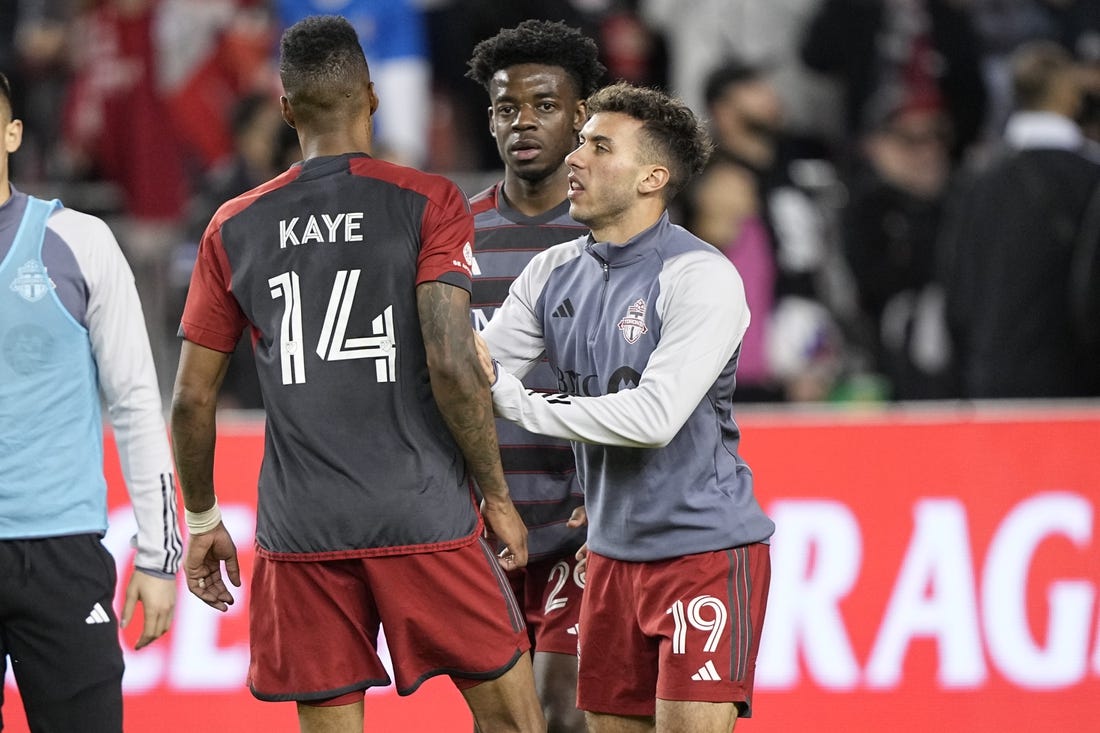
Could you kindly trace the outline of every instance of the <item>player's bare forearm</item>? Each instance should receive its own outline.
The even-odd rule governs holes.
[[[216,425],[213,412],[181,399],[174,398],[171,413],[171,430],[177,473],[186,509],[197,512],[204,511],[213,506],[215,497],[213,482],[213,467]]]
[[[176,460],[176,472],[179,478],[179,487],[184,493],[184,505],[192,512],[202,512],[213,506],[213,453],[215,449],[216,430],[215,409],[196,403],[177,393],[172,400],[172,447]]]
[[[420,284],[417,289],[418,307],[433,393],[442,415],[466,459],[467,463],[485,498],[490,501],[508,500],[508,491],[501,466],[491,400],[487,381],[478,363],[469,317],[469,295],[464,289],[437,282]]]
[[[228,355],[206,349],[184,341],[172,399],[170,426],[177,472],[186,508],[194,513],[211,509],[214,503],[213,471],[216,435],[216,418],[217,394],[228,363]]]

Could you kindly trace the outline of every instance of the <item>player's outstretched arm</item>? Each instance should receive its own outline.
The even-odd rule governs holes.
[[[184,340],[173,395],[171,418],[171,431],[178,476],[183,495],[190,534],[184,564],[189,591],[213,607],[224,612],[234,600],[224,581],[226,577],[234,586],[241,586],[235,544],[221,521],[213,484],[217,396],[229,362],[229,355]]]
[[[512,503],[501,465],[488,382],[479,365],[469,318],[469,292],[441,282],[428,282],[417,286],[418,309],[433,393],[442,415],[455,438],[484,497],[483,514],[497,536],[507,547],[502,556],[502,565],[507,569],[526,565],[526,530]]]

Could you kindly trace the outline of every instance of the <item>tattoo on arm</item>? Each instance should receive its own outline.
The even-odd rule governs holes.
[[[465,457],[472,473],[485,496],[493,499],[507,497],[507,490],[502,469],[488,384],[477,360],[469,311],[469,295],[464,289],[437,282],[421,284],[417,290],[419,316],[426,351],[433,394],[443,417]]]

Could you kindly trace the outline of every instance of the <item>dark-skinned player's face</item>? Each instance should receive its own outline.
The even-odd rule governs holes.
[[[489,86],[491,105],[489,109],[490,132],[496,140],[500,156],[506,167],[524,180],[537,181],[548,177],[561,167],[565,156],[576,147],[577,134],[585,120],[584,103],[578,99],[575,85],[564,68],[540,64],[518,64],[495,72]]]

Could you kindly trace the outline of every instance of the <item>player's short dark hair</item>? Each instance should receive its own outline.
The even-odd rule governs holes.
[[[12,91],[10,83],[7,77],[0,71],[0,102],[6,105],[10,114],[14,117],[14,110],[12,98]]]
[[[607,68],[598,60],[599,51],[595,41],[563,22],[531,19],[522,22],[513,28],[502,30],[494,36],[477,44],[469,61],[466,76],[488,89],[496,71],[520,64],[539,64],[563,68],[574,82],[579,97],[583,99],[596,90],[602,81]]]
[[[318,15],[308,17],[294,24],[283,33],[280,44],[280,74],[285,94],[292,105],[298,118],[313,119],[319,114],[327,114],[345,108],[356,107],[365,102],[361,97],[364,87],[364,79],[369,80],[369,72],[364,53],[354,29],[345,18],[333,15]]]
[[[666,201],[671,200],[689,180],[702,171],[714,149],[714,145],[705,127],[688,106],[681,100],[656,89],[641,87],[621,81],[601,89],[588,98],[588,112],[591,117],[602,112],[623,114],[643,122],[643,153],[670,169],[670,180],[666,187]]]

